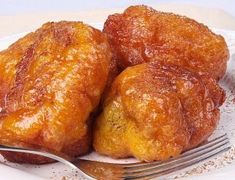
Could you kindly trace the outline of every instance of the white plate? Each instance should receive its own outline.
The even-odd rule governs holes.
[[[221,119],[217,129],[211,137],[212,138],[226,132],[230,139],[232,146],[231,150],[223,154],[221,154],[213,158],[178,172],[172,174],[167,177],[163,178],[172,179],[176,178],[199,179],[206,179],[210,178],[215,179],[232,179],[235,175],[235,160],[234,162],[235,156],[235,89],[235,31],[230,31],[218,29],[214,29],[212,30],[224,36],[226,40],[229,47],[231,57],[228,63],[228,69],[226,75],[221,82],[222,87],[226,90],[227,95],[227,99],[221,109]],[[67,179],[88,179],[78,170],[74,170],[60,163],[56,163],[45,165],[22,165],[5,162],[1,156],[0,159],[2,163],[9,165],[7,166],[0,163],[0,179],[16,179],[20,180],[35,179],[61,179],[64,177]],[[135,162],[135,159],[115,160],[105,157],[98,155],[94,152],[82,158],[93,159],[102,161],[126,163],[131,162]],[[0,39],[0,50],[5,49],[9,45],[27,33],[21,33]],[[102,27],[102,23],[94,23],[93,26],[100,29]]]

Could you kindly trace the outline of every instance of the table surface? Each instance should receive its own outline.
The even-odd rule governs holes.
[[[154,4],[171,3],[184,3],[196,5],[213,8],[219,8],[231,14],[235,17],[235,0],[206,0],[208,1],[200,0],[97,0],[93,1],[85,0],[5,0],[1,2],[0,11],[0,15],[16,15],[20,13],[31,12],[53,11],[57,10],[62,11],[60,10],[67,11],[80,11],[89,10],[122,8],[130,5],[139,4],[143,4],[150,5]]]
[[[201,0],[132,0],[98,0],[94,1],[84,0],[5,0],[1,1],[0,12],[0,20],[1,24],[0,33],[0,38],[23,32],[28,32],[33,31],[39,27],[44,23],[50,21],[70,20],[77,21],[82,21],[89,24],[100,22],[104,22],[106,20],[107,16],[116,12],[122,12],[127,6],[138,4],[143,4],[151,6],[158,10],[172,12],[178,14],[185,15],[211,27],[219,28],[222,29],[235,30],[235,0],[209,0],[205,1]]]

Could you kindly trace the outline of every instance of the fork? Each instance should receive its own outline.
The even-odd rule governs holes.
[[[229,140],[226,133],[198,147],[188,151],[182,154],[177,157],[164,161],[144,162],[124,164],[118,164],[103,162],[94,161],[82,159],[76,159],[71,162],[66,158],[50,153],[38,150],[29,149],[0,145],[0,151],[8,151],[34,154],[44,156],[56,160],[76,169],[80,169],[84,173],[90,177],[97,179],[127,179],[142,179],[142,180],[155,178],[167,175],[176,171],[183,169],[200,162],[208,159],[214,156],[226,151],[230,149]]]

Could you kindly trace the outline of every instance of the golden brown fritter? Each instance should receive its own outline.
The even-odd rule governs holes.
[[[123,158],[133,156],[143,161],[164,160],[172,156],[177,156],[183,151],[198,145],[208,138],[216,127],[220,116],[219,107],[223,102],[225,97],[224,92],[217,84],[214,79],[206,75],[201,77],[197,74],[178,66],[166,63],[154,62],[142,64],[127,68],[116,78],[104,103],[104,110],[98,118],[95,125],[93,145],[97,152],[117,158]]]
[[[77,156],[88,152],[90,145],[90,119],[91,114],[96,109],[106,84],[108,76],[111,56],[110,49],[105,35],[101,32],[80,22],[68,22],[64,21],[56,23],[47,23],[35,32],[27,35],[0,53],[0,143],[12,145],[44,149],[51,151],[64,153],[70,156]],[[47,159],[36,156],[1,152],[5,157],[11,161],[31,163],[44,163],[49,161]]]
[[[145,6],[131,6],[125,10],[123,14],[116,14],[109,16],[105,23],[103,32],[107,33],[114,55],[114,57],[118,63],[120,68],[123,69],[129,66],[151,61],[159,61],[170,62],[190,69],[195,72],[206,72],[210,74],[218,80],[223,76],[226,70],[227,62],[229,55],[228,49],[225,41],[223,37],[215,34],[209,30],[206,26],[186,17],[181,16],[170,13],[164,13]]]

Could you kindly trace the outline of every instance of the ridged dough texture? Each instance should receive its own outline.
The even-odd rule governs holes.
[[[92,113],[96,110],[108,78],[111,57],[111,53],[107,39],[102,32],[80,22],[69,22],[63,21],[55,23],[46,23],[36,31],[27,35],[19,40],[8,48],[0,53],[0,143],[46,150],[59,153],[63,153],[70,156],[77,156],[89,152],[91,141],[91,129],[90,124]],[[0,153],[9,160],[17,162],[36,163],[43,163],[48,162],[51,160],[33,155],[5,152]]]
[[[202,73],[207,72],[213,77],[218,80],[225,74],[229,52],[225,41],[223,37],[214,33],[204,25],[197,22],[189,18],[169,13],[160,12],[146,6],[131,6],[125,10],[123,14],[114,14],[109,16],[105,23],[103,31],[107,34],[114,54],[114,61],[116,61],[120,69],[123,69],[130,66],[146,62],[157,61],[169,62],[178,65],[185,67],[195,72]]]
[[[215,129],[220,117],[219,107],[224,102],[225,96],[224,92],[218,85],[214,79],[207,75],[199,76],[198,74],[181,67],[167,63],[153,62],[138,65],[127,68],[117,77],[112,85],[111,89],[104,102],[103,111],[96,121],[94,132],[93,147],[98,152],[116,158],[135,157],[143,161],[164,160],[177,155],[186,150],[197,146],[209,137]]]

